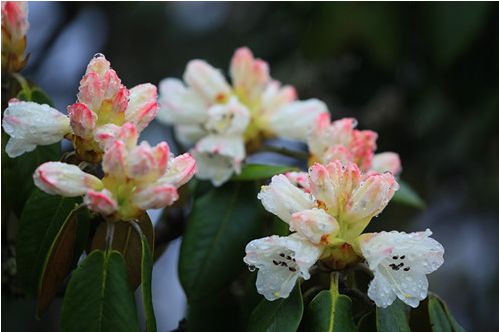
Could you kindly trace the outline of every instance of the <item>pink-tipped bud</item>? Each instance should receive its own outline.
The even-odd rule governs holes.
[[[157,88],[151,84],[147,83],[138,85],[131,89],[130,90],[130,96],[127,109],[126,110],[125,117],[127,121],[135,124],[139,132],[143,130],[156,116],[158,111],[157,94]]]
[[[177,188],[183,185],[189,181],[197,171],[195,159],[188,153],[178,156],[169,162],[169,166],[166,172],[160,181],[167,183]]]
[[[120,178],[126,176],[126,165],[127,151],[124,142],[118,140],[113,142],[113,143],[110,147],[104,154],[102,163],[102,167],[105,174]]]
[[[1,5],[2,15],[2,31],[4,31],[8,34],[7,36],[13,41],[21,39],[25,36],[29,26],[28,20],[27,7],[27,2],[23,1],[2,1]]]
[[[118,205],[116,200],[108,190],[105,189],[101,191],[97,191],[89,190],[84,198],[84,202],[90,210],[101,214],[106,216],[111,214],[118,210]]]
[[[143,210],[163,208],[172,204],[178,199],[177,189],[173,186],[166,184],[161,184],[157,185],[152,185],[140,190],[133,196],[133,203]]]
[[[388,173],[381,174],[373,173],[366,177],[357,187],[353,192],[344,215],[344,220],[353,223],[360,220],[370,219],[373,217],[378,215],[384,209],[391,199],[399,186],[392,174]]]
[[[95,113],[88,108],[85,104],[81,103],[77,103],[70,105],[67,109],[70,120],[70,124],[73,130],[74,134],[83,138],[88,138],[92,136],[94,130],[96,125],[97,117]]]
[[[334,237],[339,231],[339,225],[337,221],[323,209],[314,208],[312,209],[306,210],[294,213],[290,222],[290,230],[295,231],[312,242],[316,244],[322,243],[327,245],[328,237]]]
[[[50,194],[55,194],[68,197],[74,197],[83,195],[90,189],[102,189],[102,182],[94,176],[84,172],[79,168],[77,166],[59,162],[48,162],[39,166],[34,172],[33,177],[35,185],[43,191]]]
[[[251,51],[246,46],[241,48],[237,49],[232,59],[230,68],[230,72],[235,90],[246,97],[251,100],[258,98],[269,81],[270,80],[268,64],[264,61],[260,59],[255,59]]]

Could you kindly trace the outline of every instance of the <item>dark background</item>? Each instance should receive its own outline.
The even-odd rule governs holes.
[[[328,104],[333,120],[350,115],[359,119],[359,128],[377,130],[379,151],[397,151],[404,165],[401,177],[421,194],[428,207],[422,210],[392,204],[370,228],[374,230],[422,230],[429,227],[446,249],[444,266],[430,276],[430,289],[443,297],[463,327],[471,331],[497,331],[499,327],[497,311],[499,290],[499,9],[496,3],[215,3],[71,3],[29,3],[31,29],[28,34],[28,50],[31,54],[30,63],[22,73],[43,88],[61,111],[75,100],[79,80],[91,56],[98,52],[104,53],[127,87],[144,82],[158,83],[164,77],[181,77],[187,62],[194,58],[204,59],[227,72],[230,59],[236,47],[249,46],[258,57],[269,61],[272,77],[297,87],[300,98],[320,98]],[[32,305],[18,300],[3,303],[2,327],[12,331],[53,327],[57,318],[57,305],[40,323],[34,323]],[[154,142],[167,137],[167,128],[155,123],[144,133],[144,137]],[[160,322],[160,327],[176,327],[176,321]],[[155,312],[159,320],[169,315],[165,312]]]

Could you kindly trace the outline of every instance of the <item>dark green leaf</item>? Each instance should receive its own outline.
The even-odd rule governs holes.
[[[95,250],[88,256],[74,272],[67,288],[62,308],[60,325],[63,332],[103,331],[131,331],[135,332],[139,330],[134,297],[128,281],[127,268],[123,257],[118,251],[105,251]]]
[[[58,160],[60,156],[60,143],[50,145],[37,147],[34,151],[24,154],[16,158],[9,158],[5,152],[5,145],[9,138],[5,133],[2,138],[2,143],[3,147],[2,154],[2,191],[5,195],[5,202],[13,211],[19,217],[24,206],[34,188],[32,175],[36,168],[44,162]]]
[[[153,305],[152,298],[152,293],[151,286],[152,278],[153,260],[152,253],[149,246],[147,237],[143,234],[141,237],[142,248],[141,261],[141,292],[145,315],[146,321],[146,328],[147,332],[152,332],[157,330],[156,326],[156,322]]]
[[[253,311],[249,319],[248,328],[248,332],[268,332],[272,331],[279,332],[288,332],[297,331],[301,321],[303,313],[303,303],[301,291],[299,283],[298,282],[288,298],[284,299],[280,299],[273,301],[262,299],[258,306]]]
[[[40,279],[47,255],[55,239],[68,216],[80,199],[74,198],[66,198],[59,196],[46,194],[36,188],[26,203],[26,207],[21,215],[16,245],[18,274],[22,286],[27,293],[33,295],[37,294]]]
[[[352,316],[352,302],[349,297],[340,294],[338,290],[338,278],[336,274],[335,276],[332,276],[331,286],[329,291],[321,291],[310,303],[307,310],[308,331],[324,332],[342,331],[357,331]]]
[[[140,236],[134,230],[132,225],[128,222],[119,221],[114,223],[115,227],[112,245],[112,249],[119,251],[125,258],[127,264],[130,284],[133,289],[136,289],[141,282],[141,277],[142,243]],[[143,233],[148,239],[150,248],[154,248],[154,230],[150,219],[145,212],[139,219],[138,225],[139,225]],[[106,247],[106,243],[105,239],[106,235],[106,223],[102,222],[98,227],[92,241],[91,249],[93,250],[97,249],[104,250]]]
[[[37,87],[33,87],[31,90],[31,101],[41,104],[48,104],[49,106],[53,106],[53,102],[52,101],[41,89]]]
[[[88,235],[89,221],[87,213],[78,213],[79,207],[75,207],[70,213],[64,222],[52,244],[46,257],[42,270],[38,291],[37,316],[45,311],[52,301],[65,279],[68,275],[75,257],[79,257],[83,250],[82,246],[78,248],[78,238],[84,238],[85,240]]]
[[[433,294],[429,294],[428,301],[428,311],[433,332],[453,332],[464,332],[464,330],[457,322],[452,315],[451,315],[447,306],[443,301]]]
[[[243,268],[244,249],[247,243],[258,236],[262,226],[260,205],[256,197],[257,193],[255,183],[228,183],[222,187],[208,193],[195,201],[182,243],[180,255],[179,268],[180,279],[190,301],[195,300],[212,293],[227,285]]]
[[[246,164],[243,168],[240,174],[232,177],[232,180],[239,181],[247,181],[265,179],[270,178],[275,175],[293,171],[300,171],[296,167],[288,166],[274,165],[252,164]]]
[[[419,196],[408,184],[400,180],[398,182],[400,186],[399,190],[395,192],[392,201],[399,203],[418,208],[425,208],[425,203]]]
[[[400,300],[396,299],[393,304],[386,308],[376,308],[377,315],[376,319],[377,327],[377,332],[389,332],[393,331],[406,332],[411,332],[408,323],[407,310],[406,305],[402,302]]]

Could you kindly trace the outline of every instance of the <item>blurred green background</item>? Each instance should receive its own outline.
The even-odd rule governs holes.
[[[227,73],[230,59],[236,47],[249,46],[258,57],[269,61],[273,78],[296,87],[301,99],[318,98],[326,102],[334,119],[350,116],[359,119],[359,128],[378,131],[378,151],[395,151],[400,154],[403,166],[402,176],[426,201],[427,209],[419,210],[393,204],[370,226],[371,230],[421,230],[429,227],[446,249],[446,263],[430,277],[430,288],[446,300],[460,323],[469,331],[499,331],[499,258],[499,7],[497,3],[229,3],[222,2],[208,3],[104,3],[41,3],[29,4],[31,27],[28,37],[28,49],[32,54],[29,65],[22,73],[46,90],[61,110],[74,101],[79,80],[90,57],[97,52],[104,53],[127,87],[144,82],[158,83],[164,77],[181,77],[187,62],[194,58],[204,59]],[[31,320],[31,308],[18,303],[2,310],[2,327],[10,331],[41,327]],[[144,135],[153,141],[167,137],[167,128],[155,123]],[[40,322],[50,327],[58,315],[49,315]],[[164,313],[157,312],[158,320]]]

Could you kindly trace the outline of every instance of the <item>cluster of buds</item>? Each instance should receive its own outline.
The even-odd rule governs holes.
[[[307,138],[307,142],[310,153],[310,164],[317,162],[324,164],[334,160],[339,160],[343,162],[353,162],[357,164],[362,172],[374,171],[382,173],[387,171],[397,175],[401,170],[401,164],[398,154],[391,152],[387,152],[375,154],[376,148],[377,133],[370,130],[356,130],[357,120],[352,118],[346,118],[330,122],[330,118],[329,114],[322,114],[317,117],[311,130]]]
[[[1,5],[2,17],[2,21],[1,25],[2,29],[2,37],[1,56],[2,70],[11,73],[20,71],[26,65],[27,59],[24,54],[26,47],[26,33],[29,26],[27,18],[28,14],[27,9],[27,3],[19,1],[2,1]]]
[[[307,135],[316,117],[321,114],[327,114],[328,110],[324,103],[315,99],[299,101],[295,90],[292,86],[285,86],[270,77],[268,64],[260,59],[256,59],[248,48],[239,48],[235,53],[230,64],[230,73],[232,84],[228,83],[220,71],[201,60],[193,60],[188,63],[184,76],[184,82],[177,79],[167,78],[160,83],[160,100],[161,108],[157,118],[164,122],[172,125],[180,142],[187,145],[194,145],[192,152],[198,163],[199,170],[198,177],[211,180],[214,185],[220,185],[226,181],[235,173],[239,173],[247,152],[257,149],[265,138],[276,137],[302,141],[306,141]]]
[[[96,54],[90,62],[80,84],[77,102],[67,107],[68,116],[47,105],[21,101],[14,99],[10,101],[3,118],[3,128],[10,137],[6,147],[7,154],[12,158],[33,150],[39,145],[55,144],[64,138],[71,140],[78,160],[97,164],[101,162],[104,175],[102,179],[81,170],[78,166],[59,162],[48,162],[39,166],[33,174],[35,185],[47,193],[69,197],[84,196],[84,204],[91,210],[103,215],[108,220],[137,220],[145,210],[160,208],[173,204],[178,198],[177,188],[188,182],[196,171],[196,163],[189,153],[173,158],[165,141],[152,148],[146,141],[137,146],[139,133],[154,119],[157,113],[157,92],[155,86],[148,83],[139,85],[129,90],[124,86],[116,73],[102,54]]]
[[[136,126],[131,123],[125,123],[117,133],[118,138],[111,141],[103,157],[102,168],[104,172],[104,177],[99,179],[93,175],[83,172],[78,166],[57,162],[47,162],[38,167],[33,175],[35,186],[48,193],[69,197],[84,196],[84,204],[91,210],[105,216],[107,220],[133,220],[138,219],[146,209],[156,209],[171,205],[178,199],[177,189],[191,179],[196,170],[195,161],[188,153],[174,158],[170,153],[169,145],[164,141],[152,148],[146,141],[137,146],[138,132]]]
[[[65,137],[72,141],[77,155],[82,160],[93,163],[97,163],[101,161],[106,145],[111,137],[115,137],[122,125],[128,122],[134,124],[140,133],[155,117],[157,113],[157,90],[155,86],[148,83],[139,85],[129,90],[124,86],[116,73],[102,54],[96,54],[87,67],[86,73],[81,80],[76,103],[67,107],[68,116],[49,106],[31,102],[25,102],[14,99],[10,101],[3,118],[3,128],[11,137],[6,147],[7,154],[13,158],[35,149],[37,145],[49,145],[60,141]]]

